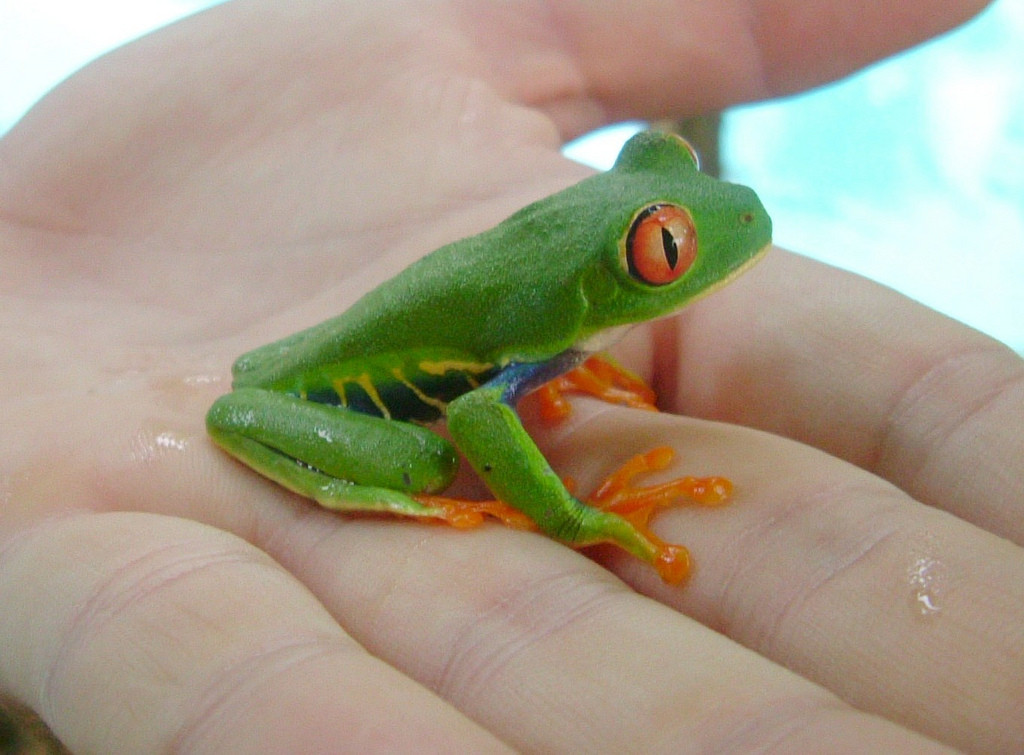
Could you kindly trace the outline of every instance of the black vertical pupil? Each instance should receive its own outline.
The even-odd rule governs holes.
[[[679,255],[676,241],[673,235],[668,229],[663,227],[661,230],[663,246],[667,262],[670,269],[675,269],[678,263],[678,259]]]

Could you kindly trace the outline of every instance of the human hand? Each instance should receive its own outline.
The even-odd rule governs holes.
[[[660,5],[648,12],[550,5],[234,3],[136,43],[79,74],[0,144],[4,328],[0,486],[0,688],[32,704],[75,751],[499,748],[593,750],[824,745],[862,749],[928,748],[910,729],[965,746],[992,749],[1020,746],[1021,550],[990,533],[1021,542],[1020,362],[990,341],[854,277],[776,251],[742,280],[631,342],[670,410],[765,428],[777,434],[579,403],[572,422],[539,436],[559,469],[588,484],[626,454],[664,442],[678,449],[678,471],[728,475],[739,487],[733,507],[662,515],[659,532],[692,547],[699,568],[687,588],[667,588],[646,567],[613,554],[596,553],[639,592],[630,590],[588,559],[536,535],[488,527],[470,534],[396,521],[334,516],[288,495],[210,447],[201,424],[207,405],[227,388],[227,366],[244,350],[335,314],[377,283],[442,243],[488,227],[517,208],[586,174],[556,154],[560,140],[620,115],[680,114],[799,88],[840,73],[964,18],[980,3],[906,4],[872,13],[836,2],[835,11],[692,5],[679,27],[666,27]]]

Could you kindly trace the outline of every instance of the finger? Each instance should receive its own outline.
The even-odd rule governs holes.
[[[663,414],[632,422],[628,411],[614,410],[594,415],[577,429],[553,437],[549,456],[559,464],[568,462],[584,486],[600,476],[610,454],[626,454],[665,443],[677,449],[678,463],[665,474],[726,475],[736,488],[733,504],[716,510],[678,508],[661,516],[658,532],[666,540],[688,544],[697,563],[696,574],[684,590],[664,586],[633,561],[612,553],[616,570],[625,569],[655,596],[772,659],[825,686],[860,709],[875,712],[958,746],[992,751],[1020,749],[1024,739],[1020,626],[1024,620],[1024,549],[936,509],[918,503],[881,480],[814,449],[776,436],[731,426],[698,424]]]
[[[662,400],[679,412],[758,427],[814,445],[888,479],[915,498],[1024,544],[1024,522],[1018,507],[1024,496],[1024,432],[1024,362],[1008,348],[877,284],[798,256],[776,251],[748,274],[696,306],[658,335],[664,381],[658,385]]]
[[[977,13],[987,4],[982,0],[946,0],[941,3],[918,1],[892,6],[834,0],[825,3],[740,1],[711,3],[648,0],[638,3],[587,3],[565,0],[558,2],[523,2],[486,6],[462,3],[462,22],[470,28],[469,38],[491,62],[503,90],[513,92],[519,101],[545,108],[568,135],[600,125],[601,120],[628,117],[675,117],[717,109],[732,103],[792,92],[842,76],[870,62],[950,28]]]
[[[989,4],[989,0],[944,0],[938,3],[923,1],[904,3],[898,7],[867,3],[855,4],[838,1],[812,7],[798,0],[755,3],[756,35],[762,54],[768,89],[773,94],[791,93],[845,75],[869,63],[941,33],[971,18]]]
[[[233,537],[193,523],[151,514],[78,515],[50,521],[6,541],[0,553],[0,640],[0,685],[40,713],[64,744],[76,752],[261,752],[394,751],[504,749],[491,737],[432,694],[367,653],[343,634],[318,602],[290,576],[255,549]]]

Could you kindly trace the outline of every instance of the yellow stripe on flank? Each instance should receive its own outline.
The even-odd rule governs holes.
[[[441,400],[426,394],[417,386],[407,379],[402,372],[400,368],[393,368],[392,371],[393,376],[406,387],[422,402],[427,405],[435,408],[443,414],[446,411],[447,403]]]
[[[345,386],[345,381],[341,379],[332,381],[332,385],[339,398],[339,405],[348,408],[348,401]]]
[[[349,407],[345,386],[346,383],[354,383],[362,389],[384,418],[391,419],[390,411],[381,398],[375,387],[371,378],[367,372],[353,378],[343,378],[332,381],[332,385],[339,398],[342,407]]]
[[[452,360],[441,360],[439,361],[423,361],[418,364],[418,368],[423,372],[429,375],[442,376],[451,371],[459,372],[467,375],[479,375],[493,368],[494,364],[486,363]]]
[[[384,418],[389,419],[391,418],[390,412],[382,400],[373,383],[368,373],[364,373],[353,380],[356,384],[364,390],[372,402],[378,409]]]

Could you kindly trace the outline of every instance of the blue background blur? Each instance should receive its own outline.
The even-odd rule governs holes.
[[[755,186],[774,218],[776,243],[877,279],[998,338],[1024,353],[1024,0],[998,0],[981,17],[954,32],[829,87],[786,100],[735,109],[725,117],[722,164],[727,178]],[[214,3],[201,0],[35,0],[0,4],[0,134],[49,88],[97,55],[149,30]],[[599,167],[606,166],[636,125],[627,124],[570,146],[569,155]]]

